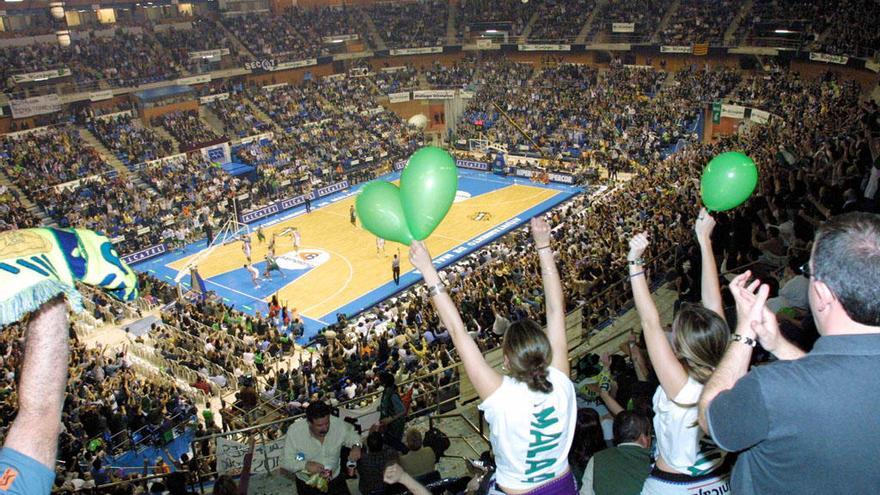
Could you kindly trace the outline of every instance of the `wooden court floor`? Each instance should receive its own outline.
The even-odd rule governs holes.
[[[279,298],[305,316],[319,320],[324,316],[379,287],[392,281],[391,262],[393,254],[400,250],[402,275],[413,269],[407,257],[407,247],[390,241],[386,242],[384,255],[377,254],[376,237],[359,226],[353,227],[349,220],[349,208],[356,199],[351,197],[264,229],[268,241],[260,244],[252,232],[252,259],[256,262],[263,261],[271,235],[296,226],[302,237],[300,249],[315,249],[327,252],[330,256],[327,262],[312,269],[279,291]],[[458,246],[556,195],[559,191],[533,186],[513,184],[454,204],[444,220],[426,241],[432,256],[436,257]],[[206,279],[232,270],[241,269],[246,260],[239,241],[219,246],[198,264],[199,273]],[[276,255],[280,256],[293,250],[291,236],[283,236],[276,239]],[[233,289],[248,294],[253,293],[250,278],[245,278],[246,282]],[[168,265],[173,269],[180,270],[187,266],[191,256]],[[477,219],[485,216],[480,213],[489,213],[489,220]]]

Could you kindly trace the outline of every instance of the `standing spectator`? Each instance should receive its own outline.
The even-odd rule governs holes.
[[[590,459],[585,470],[580,495],[639,495],[651,469],[651,450],[650,424],[649,419],[634,412],[622,411],[615,417],[613,426],[615,447],[599,452]]]
[[[399,286],[400,282],[400,254],[398,249],[398,253],[394,254],[392,260],[392,272],[394,283]]]
[[[417,428],[409,428],[406,433],[406,445],[410,452],[400,457],[399,462],[402,468],[408,473],[417,478],[430,473],[436,470],[435,464],[437,459],[433,450],[429,447],[423,444],[423,435]]]
[[[504,492],[529,493],[548,489],[559,494],[574,494],[577,490],[575,480],[569,469],[567,455],[573,440],[576,417],[576,401],[574,387],[568,376],[569,368],[564,318],[564,303],[561,284],[552,251],[550,229],[546,221],[536,217],[531,220],[531,230],[540,263],[547,308],[547,333],[532,320],[522,319],[507,330],[502,346],[505,366],[511,375],[503,377],[486,362],[479,348],[468,333],[459,313],[432,263],[432,258],[422,242],[414,242],[410,250],[410,259],[425,279],[429,294],[443,324],[449,331],[469,377],[483,402],[480,406],[489,422],[491,434],[490,440],[496,457],[495,487]]]
[[[397,459],[399,454],[395,451],[385,446],[383,442],[382,435],[378,432],[371,432],[366,439],[367,451],[358,462],[357,469],[359,479],[358,483],[358,487],[362,495],[370,495],[376,493],[381,493],[385,487],[383,480],[383,474],[386,467],[394,463]]]
[[[866,213],[852,213],[829,219],[816,233],[809,268],[809,299],[811,311],[821,336],[808,355],[782,336],[775,317],[765,305],[770,290],[766,284],[749,283],[750,271],[733,280],[730,288],[736,300],[738,320],[735,337],[704,390],[700,401],[701,425],[724,450],[741,451],[733,472],[732,494],[785,493],[814,494],[875,492],[880,484],[880,473],[871,463],[858,460],[877,459],[880,442],[880,422],[871,412],[880,409],[880,389],[875,385],[880,366],[880,216]],[[779,361],[747,372],[756,341]],[[836,445],[846,445],[846,456],[839,455]]]
[[[402,441],[406,420],[406,409],[396,387],[394,375],[384,370],[377,376],[383,388],[379,406],[380,420],[374,428],[374,430],[382,430],[386,444],[398,450],[402,453],[406,453],[407,449]]]
[[[340,461],[342,447],[350,447],[349,460],[358,461],[361,456],[360,440],[352,425],[330,414],[330,407],[321,400],[310,404],[306,409],[306,417],[297,421],[291,425],[286,434],[284,450],[281,461],[282,472],[295,478],[298,494],[303,495],[339,494],[344,495],[349,494],[344,475],[341,471]],[[325,491],[315,486],[319,478],[323,479],[327,487]]]

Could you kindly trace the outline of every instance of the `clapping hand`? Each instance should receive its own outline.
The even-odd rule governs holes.
[[[755,336],[764,349],[769,352],[774,353],[783,339],[781,335],[776,317],[766,305],[770,287],[756,279],[746,286],[751,274],[750,270],[731,280],[730,289],[736,302],[737,312],[737,332],[747,336]]]

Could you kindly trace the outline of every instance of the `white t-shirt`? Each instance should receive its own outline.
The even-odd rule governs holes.
[[[534,488],[563,474],[568,468],[568,454],[574,435],[577,410],[574,386],[570,379],[557,369],[549,366],[548,378],[554,389],[549,395],[531,391],[525,384],[505,375],[501,386],[478,407],[484,412],[490,428],[490,440],[496,459],[496,483],[502,487],[517,490],[526,490]]]
[[[658,387],[653,398],[653,406],[655,413],[653,422],[657,440],[656,446],[660,455],[668,466],[680,473],[695,476],[710,472],[723,463],[724,455],[720,450],[696,423],[698,416],[697,403],[704,386],[690,376],[685,385],[673,400],[669,399],[662,387]],[[680,407],[692,403],[694,407]]]

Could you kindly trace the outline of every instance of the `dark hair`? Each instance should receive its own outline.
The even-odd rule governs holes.
[[[510,377],[526,384],[530,390],[543,393],[550,393],[553,389],[552,385],[548,379],[548,368],[552,359],[552,351],[548,337],[541,327],[534,321],[527,319],[521,319],[511,325],[505,333],[502,345],[504,356],[507,357]]]
[[[382,434],[376,431],[371,431],[367,437],[366,444],[369,452],[381,452],[383,445],[383,438]]]
[[[326,417],[331,414],[331,409],[325,402],[321,401],[317,401],[312,403],[305,410],[307,421],[311,423],[320,418]]]
[[[583,408],[577,410],[577,417],[575,430],[572,444],[569,454],[569,462],[581,468],[585,467],[589,459],[597,452],[606,447],[600,417],[597,411],[591,408]]]
[[[647,417],[632,411],[622,411],[614,418],[613,431],[615,446],[627,442],[635,442],[642,434],[649,438],[650,432],[650,423]]]
[[[395,385],[395,380],[394,375],[386,371],[384,371],[379,373],[378,377],[380,382],[385,389],[394,389]]]
[[[857,323],[870,326],[880,326],[880,244],[880,215],[858,212],[854,212],[835,217],[824,223],[817,231],[812,254],[812,270],[815,279],[824,283],[833,292],[850,319]]]

